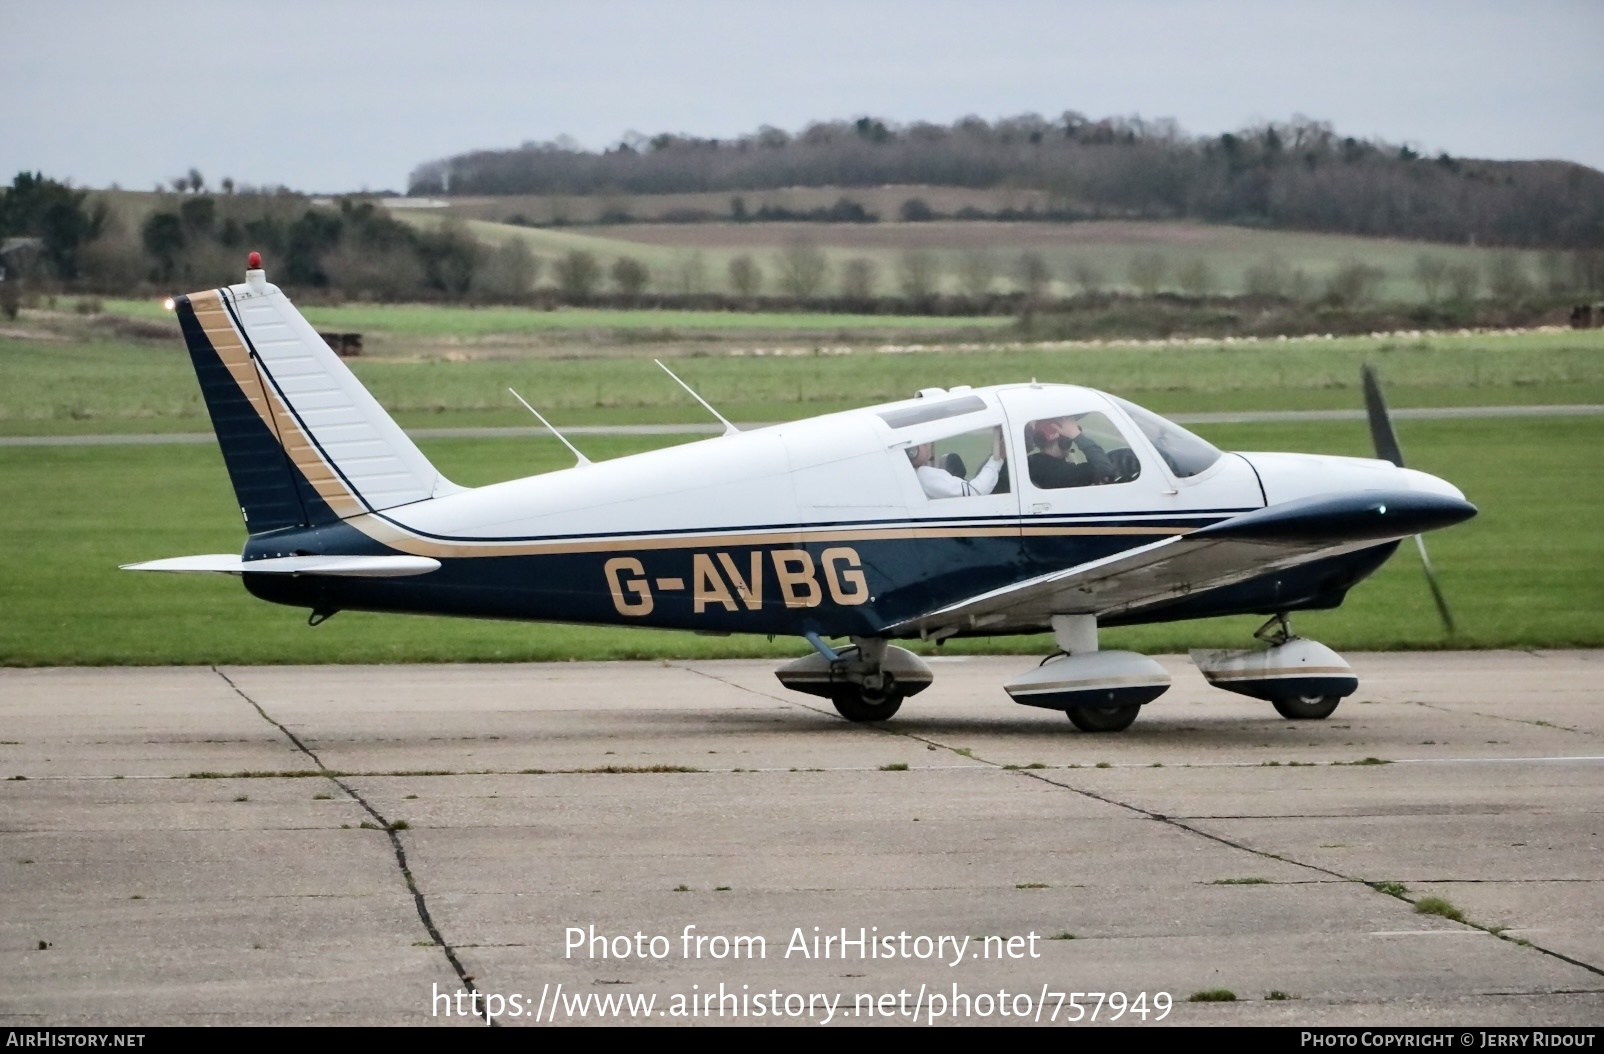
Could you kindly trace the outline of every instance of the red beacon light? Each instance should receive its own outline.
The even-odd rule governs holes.
[[[253,295],[261,295],[266,293],[268,289],[264,272],[262,268],[260,252],[253,251],[248,254],[247,260],[246,285]]]

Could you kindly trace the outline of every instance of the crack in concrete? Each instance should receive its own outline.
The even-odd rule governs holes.
[[[1405,705],[1417,706],[1457,716],[1467,714],[1477,717],[1552,729],[1590,736],[1599,736],[1600,732],[1590,729],[1561,726],[1545,720],[1520,718],[1497,714],[1489,714],[1474,710],[1456,709],[1415,700],[1406,700]]]
[[[1363,879],[1262,849],[1201,829],[1176,818],[1088,789],[1074,786],[1049,777],[1041,770],[1014,768],[975,755],[972,748],[957,748],[925,736],[879,724],[865,724],[864,730],[908,739],[951,752],[1009,775],[1033,779],[1105,804],[1128,811],[1196,836],[1257,857],[1313,871],[1341,882],[1363,885],[1377,892],[1412,905],[1417,903],[1406,895],[1384,889],[1385,881]],[[1466,920],[1458,923],[1520,947],[1528,948],[1603,977],[1604,969],[1525,939],[1508,936],[1501,929]],[[832,712],[792,699],[768,695],[714,674],[682,665],[689,671],[743,691],[823,714]]]
[[[1459,884],[1474,885],[1478,884],[1495,885],[1557,884],[1566,883],[1588,884],[1597,883],[1604,880],[1581,878],[1542,878],[1520,879],[1501,878],[1479,879],[1433,878],[1418,878],[1410,880],[1422,884]]]
[[[408,890],[411,894],[418,917],[435,945],[440,948],[462,984],[474,997],[471,1004],[477,1007],[481,1001],[472,975],[467,973],[452,945],[447,942],[432,918],[426,899],[409,865],[404,846],[394,825],[356,790],[325,765],[321,758],[292,731],[272,716],[255,700],[248,695],[219,668],[212,665],[211,670],[224,681],[234,693],[247,703],[266,721],[275,727],[302,753],[312,760],[325,777],[354,801],[376,821],[379,829],[388,837],[401,875]],[[484,1012],[479,1015],[493,1028],[499,1024]]]

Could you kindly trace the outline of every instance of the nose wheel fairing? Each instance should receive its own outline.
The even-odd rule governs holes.
[[[1208,683],[1217,688],[1269,702],[1333,697],[1340,699],[1356,692],[1358,680],[1348,663],[1330,648],[1313,640],[1293,638],[1267,648],[1236,651],[1193,650],[1190,655]]]

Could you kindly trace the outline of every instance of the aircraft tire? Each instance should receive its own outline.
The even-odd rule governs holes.
[[[1336,708],[1342,697],[1335,695],[1325,696],[1303,696],[1272,700],[1273,705],[1279,714],[1288,719],[1295,720],[1315,720],[1327,718]]]
[[[1141,704],[1124,704],[1104,707],[1072,707],[1065,711],[1067,717],[1080,731],[1090,733],[1125,731],[1135,721],[1141,710]]]
[[[905,697],[900,687],[892,681],[886,688],[875,692],[865,691],[862,686],[848,683],[836,685],[832,694],[832,703],[843,718],[856,723],[885,721],[897,713]]]

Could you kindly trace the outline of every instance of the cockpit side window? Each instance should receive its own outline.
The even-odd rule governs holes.
[[[1022,449],[1027,452],[1028,473],[1032,484],[1040,490],[1125,483],[1137,479],[1141,471],[1140,461],[1123,435],[1104,413],[1094,412],[1036,419],[1025,425]]]
[[[989,427],[969,431],[904,448],[907,460],[926,496],[933,499],[969,497],[1006,493],[1009,489],[1009,477],[1001,427]]]
[[[1211,467],[1224,455],[1218,448],[1183,428],[1129,401],[1116,397],[1112,397],[1126,412],[1151,442],[1170,470],[1178,478],[1188,478],[1199,474]]]

